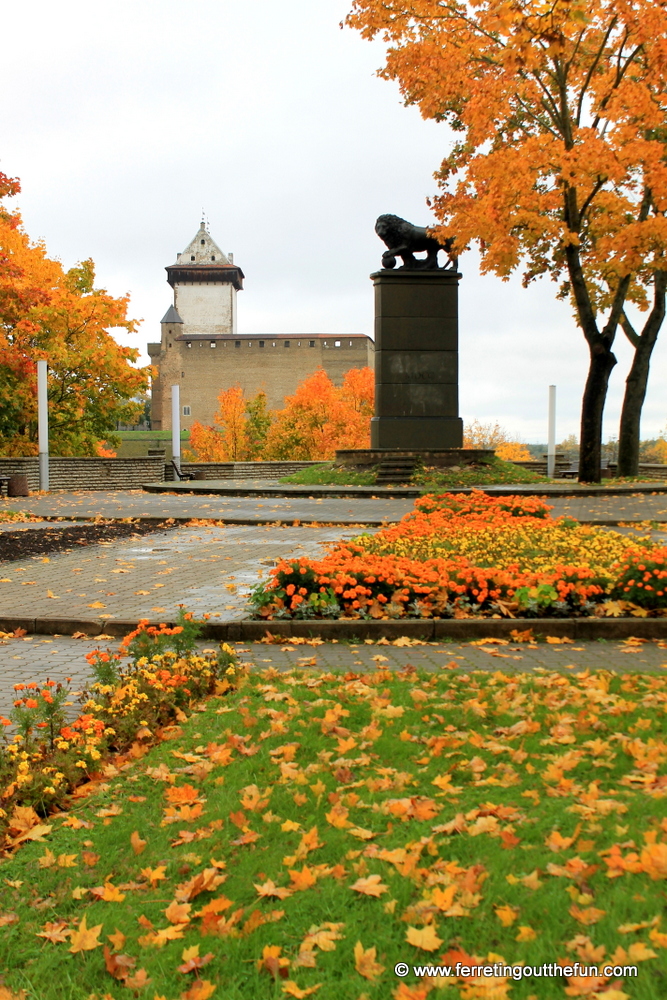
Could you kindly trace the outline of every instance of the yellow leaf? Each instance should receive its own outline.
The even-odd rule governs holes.
[[[75,954],[82,951],[92,950],[102,945],[98,939],[103,925],[101,924],[88,928],[86,922],[86,917],[84,916],[76,930],[72,931],[71,936],[71,943],[69,951]]]
[[[514,939],[519,942],[525,942],[535,940],[537,936],[537,933],[534,929],[527,925],[519,925],[519,932]]]
[[[130,840],[133,851],[135,855],[140,855],[145,849],[147,844],[147,840],[142,840],[137,830],[131,834]]]
[[[579,922],[587,926],[589,926],[596,923],[605,916],[606,911],[592,907],[582,909],[574,903],[569,909],[569,913]]]
[[[103,603],[98,601],[86,605],[90,608],[104,608],[107,606]]]
[[[317,984],[307,989],[303,989],[299,988],[296,982],[289,979],[282,987],[282,992],[290,996],[292,996],[300,1000],[315,993],[316,991],[320,989],[322,984]]]
[[[381,875],[371,875],[364,878],[360,878],[349,888],[362,894],[378,897],[388,891],[388,886],[381,881]]]
[[[107,937],[116,952],[121,952],[126,940],[126,936],[121,931],[116,928],[115,933],[107,935]]]
[[[503,927],[509,927],[514,923],[518,916],[519,911],[518,908],[507,905],[502,905],[494,908],[494,912],[500,921]]]
[[[47,848],[44,855],[38,858],[38,863],[40,868],[46,868],[54,866],[56,863],[56,856],[51,850]]]
[[[376,962],[376,947],[374,946],[368,949],[364,949],[361,941],[357,941],[354,949],[355,967],[357,972],[363,977],[372,981],[380,976],[384,971],[385,967]]]
[[[254,886],[259,896],[265,898],[274,898],[283,899],[291,895],[292,895],[293,890],[286,887],[277,887],[272,879],[267,879],[262,885],[254,884]]]
[[[59,595],[55,595],[51,590],[47,590],[47,598],[55,599],[59,599]]]
[[[437,932],[434,925],[430,924],[422,928],[408,927],[406,934],[406,938],[407,942],[422,950],[429,951],[434,951],[442,944],[442,940],[437,936]]]
[[[76,854],[62,854],[58,856],[57,861],[58,866],[62,868],[72,867],[76,867]]]

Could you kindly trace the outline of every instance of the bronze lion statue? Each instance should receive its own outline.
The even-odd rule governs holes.
[[[382,267],[390,269],[395,268],[397,256],[403,260],[403,269],[439,269],[438,260],[438,251],[443,250],[448,256],[448,263],[451,268],[456,269],[458,260],[453,254],[453,239],[446,239],[443,244],[428,234],[426,228],[417,226],[395,215],[385,213],[376,220],[375,231],[388,248],[382,255]],[[426,258],[417,259],[413,254],[426,251]]]

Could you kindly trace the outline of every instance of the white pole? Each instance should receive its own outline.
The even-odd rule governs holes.
[[[47,360],[37,360],[37,367],[38,424],[39,476],[40,486],[40,491],[49,492],[49,449],[48,416],[47,375]]]
[[[555,456],[556,450],[555,437],[556,415],[556,385],[549,385],[548,410],[548,437],[547,460],[547,474],[549,478],[553,478],[555,473]]]
[[[172,454],[173,460],[180,473],[181,465],[180,440],[180,386],[177,384],[171,386],[172,416]]]

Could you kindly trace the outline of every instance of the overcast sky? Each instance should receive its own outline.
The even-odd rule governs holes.
[[[131,343],[145,352],[146,341],[159,339],[159,320],[172,300],[164,269],[195,235],[204,208],[212,235],[224,251],[232,251],[247,277],[238,310],[240,332],[362,332],[372,335],[373,299],[369,273],[378,268],[383,247],[372,229],[377,215],[389,211],[422,225],[432,220],[425,198],[437,191],[433,175],[452,140],[446,126],[423,121],[416,109],[402,106],[397,87],[374,76],[383,59],[383,48],[338,25],[349,9],[347,0],[198,0],[197,4],[177,0],[24,0],[3,10],[4,97],[0,111],[0,170],[21,180],[20,205],[27,231],[68,267],[87,256],[95,259],[99,284],[115,294],[131,293],[131,315],[144,321]],[[547,281],[524,291],[518,279],[507,283],[479,273],[474,252],[460,260],[461,414],[466,419],[496,420],[527,441],[546,441],[547,386],[558,385],[558,438],[578,431],[580,402],[588,356],[568,305],[555,301],[555,286]],[[641,436],[655,436],[667,421],[667,333],[655,353]],[[620,338],[605,419],[605,436],[615,436],[631,350]]]

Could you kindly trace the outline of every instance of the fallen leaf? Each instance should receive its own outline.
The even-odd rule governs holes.
[[[194,945],[184,949],[182,953],[182,962],[184,963],[177,967],[177,971],[183,974],[187,974],[191,972],[198,973],[198,970],[211,962],[215,956],[210,952],[203,956],[199,956],[199,945]]]
[[[306,989],[301,989],[295,981],[289,980],[282,986],[282,992],[299,1000],[311,995],[321,988],[321,983]]]
[[[149,841],[141,839],[138,831],[133,831],[130,838],[130,842],[135,855],[140,855],[145,849],[148,842]]]
[[[422,928],[418,928],[410,926],[407,928],[406,937],[407,942],[422,950],[429,951],[434,951],[442,944],[442,940],[438,937],[436,929],[432,923]]]
[[[500,921],[503,927],[510,927],[516,920],[519,913],[519,909],[508,905],[502,905],[493,908],[497,917]]]
[[[87,927],[85,914],[77,929],[72,931],[71,936],[71,943],[69,951],[75,954],[82,951],[92,950],[102,945],[98,938],[103,926],[101,923],[90,928]]]
[[[384,971],[385,967],[376,962],[376,947],[374,946],[368,949],[364,949],[361,941],[357,941],[354,949],[355,967],[357,972],[363,977],[372,981],[380,976]]]
[[[37,932],[37,936],[42,937],[54,943],[61,943],[67,940],[71,933],[66,921],[61,920],[54,922],[47,922],[44,926],[41,932]]]
[[[388,891],[388,886],[381,881],[381,876],[376,874],[365,877],[360,877],[350,888],[358,893],[378,897]]]

